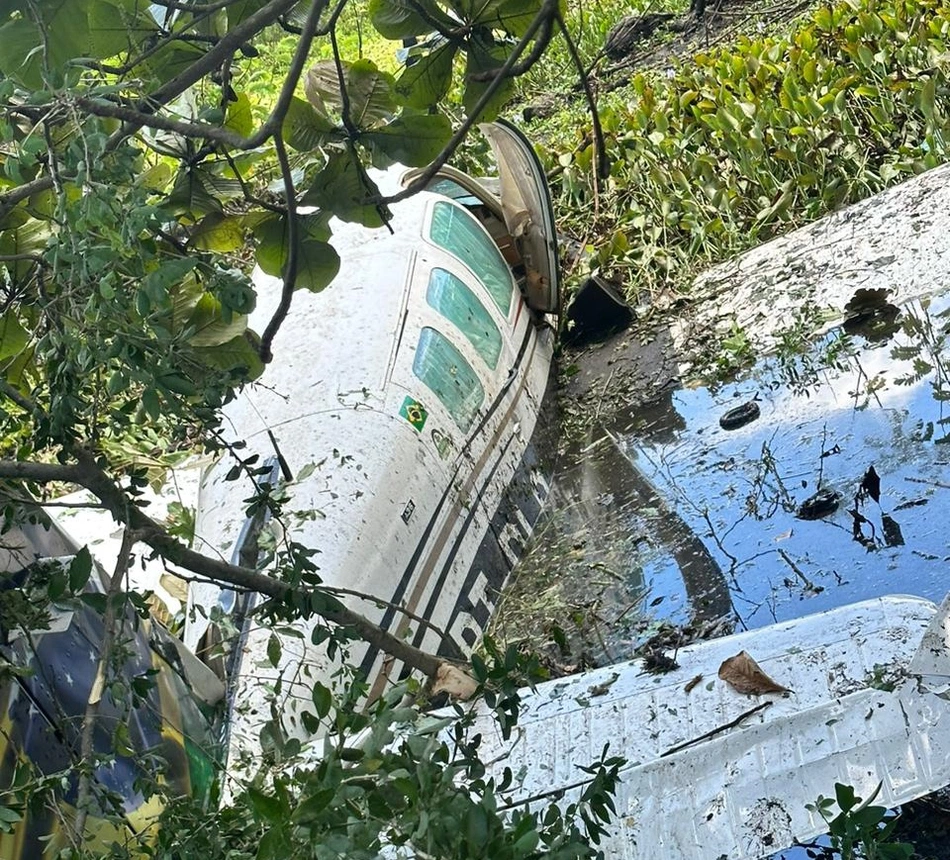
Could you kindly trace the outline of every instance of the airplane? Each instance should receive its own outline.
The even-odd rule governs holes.
[[[472,649],[487,624],[505,579],[523,550],[549,488],[542,455],[532,442],[548,385],[561,295],[553,208],[540,163],[527,140],[504,120],[480,126],[495,152],[498,177],[484,182],[446,165],[419,192],[391,206],[389,230],[333,222],[334,245],[342,261],[333,285],[318,294],[300,290],[272,348],[279,358],[224,411],[243,460],[259,455],[262,475],[238,469],[231,449],[208,469],[198,493],[195,549],[269,572],[276,540],[313,548],[323,587],[385,629],[429,651],[458,656]],[[252,616],[258,597],[195,581],[189,590],[181,643],[150,620],[126,619],[136,634],[127,670],[131,678],[153,676],[156,682],[136,709],[147,715],[129,722],[128,763],[96,769],[97,790],[122,805],[132,834],[149,826],[158,810],[143,802],[134,781],[142,768],[132,751],[154,750],[168,761],[162,777],[175,791],[206,792],[215,769],[254,755],[275,683],[281,679],[279,708],[289,734],[303,738],[310,734],[299,718],[298,701],[310,701],[314,681],[328,681],[341,663],[310,642],[317,621],[299,622],[293,635],[263,628]],[[66,770],[79,753],[80,725],[93,685],[104,629],[95,608],[106,578],[97,574],[48,629],[6,634],[0,653],[11,666],[29,664],[34,673],[0,677],[5,731],[0,736],[0,785],[10,785],[23,759],[46,774]],[[69,571],[81,547],[52,523],[11,530],[19,551],[0,560],[9,586],[52,564]],[[0,855],[12,858],[39,856],[42,835],[62,836],[62,824],[49,811],[24,817],[11,832],[0,833]],[[353,642],[346,659],[366,680],[370,700],[405,671],[375,649]],[[283,282],[257,272],[258,306],[250,325],[266,323],[279,299]],[[262,507],[248,517],[246,503],[267,482],[286,497],[279,522]],[[95,747],[105,753],[121,707],[103,695]],[[374,177],[383,192],[399,192],[422,173],[396,165]],[[270,671],[259,666],[273,635],[281,641],[279,662]],[[62,794],[63,809],[76,804],[75,777]]]

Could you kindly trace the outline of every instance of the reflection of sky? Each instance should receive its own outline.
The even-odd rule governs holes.
[[[868,348],[861,337],[854,338],[857,354],[838,363],[846,366],[817,372],[815,384],[793,393],[774,359],[758,364],[747,377],[713,392],[706,388],[676,391],[671,403],[686,427],[652,435],[648,425],[620,442],[626,454],[710,549],[729,582],[736,610],[748,626],[755,627],[884,594],[907,593],[939,600],[950,587],[946,571],[950,540],[944,523],[950,520],[950,448],[938,441],[950,432],[932,370],[911,386],[898,381],[913,375],[915,357],[936,365],[931,348],[943,321],[936,316],[949,302],[925,310],[918,305],[906,308],[902,320],[921,320],[923,332],[910,337],[903,329],[889,343]],[[655,558],[645,571],[654,595],[667,595],[668,605],[687,600],[679,571],[668,555],[665,565]],[[853,539],[850,513],[863,475],[872,464],[882,480],[880,505],[867,498],[858,510],[871,523],[863,525],[864,545]],[[795,510],[820,487],[838,491],[842,499],[837,512],[815,522],[796,518]],[[757,394],[761,411],[759,419],[735,431],[721,430],[718,417]],[[886,513],[898,524],[905,545],[885,546],[882,519]],[[832,334],[815,348],[826,348],[838,335]],[[807,357],[796,366],[798,371],[815,360]]]

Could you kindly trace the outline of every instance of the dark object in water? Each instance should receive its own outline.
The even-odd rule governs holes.
[[[757,401],[754,399],[730,410],[720,417],[719,422],[722,429],[731,430],[737,429],[760,417],[760,409]]]
[[[860,485],[859,494],[865,494],[878,503],[880,502],[880,478],[872,464],[868,469],[863,478]]]
[[[900,526],[891,516],[885,514],[881,517],[885,543],[887,547],[903,546],[905,542],[902,533]]]
[[[578,291],[566,312],[567,326],[563,339],[566,344],[579,345],[602,339],[629,326],[634,317],[633,311],[625,302],[616,286],[607,280],[595,275],[587,279]]]
[[[900,309],[887,301],[889,291],[883,288],[873,289],[859,288],[845,307],[846,317],[841,327],[849,334],[862,336],[869,342],[882,342],[890,338],[900,327]]]
[[[841,496],[836,491],[828,489],[821,489],[801,503],[795,515],[800,519],[811,520],[819,519],[837,510]]]

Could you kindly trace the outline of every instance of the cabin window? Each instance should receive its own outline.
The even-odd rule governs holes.
[[[473,292],[456,276],[444,269],[436,268],[431,272],[426,296],[428,303],[456,326],[470,342],[481,357],[491,369],[495,369],[501,351],[502,341],[500,332],[485,308]]]
[[[502,313],[507,317],[511,306],[513,285],[511,273],[496,244],[472,216],[464,210],[446,201],[437,201],[434,205],[429,237],[435,244],[451,253],[468,266],[487,290]]]
[[[463,433],[468,431],[484,400],[484,389],[475,372],[458,350],[439,332],[429,327],[423,327],[413,362],[413,373],[433,391],[444,405]]]
[[[478,206],[484,204],[481,200],[453,179],[443,177],[439,177],[426,186],[426,190],[454,200],[464,206]]]

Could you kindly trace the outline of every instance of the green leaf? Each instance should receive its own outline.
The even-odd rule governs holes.
[[[424,166],[432,162],[448,142],[452,134],[452,126],[447,117],[437,114],[421,114],[401,117],[376,131],[365,133],[362,139],[364,143],[380,150],[392,161],[412,167]]]
[[[142,281],[141,286],[153,305],[163,305],[169,301],[169,293],[172,287],[182,281],[185,276],[194,269],[197,261],[187,257],[175,257],[166,260],[156,269],[148,274]]]
[[[268,659],[273,667],[278,668],[282,654],[282,646],[279,638],[276,633],[271,633],[267,644],[266,651]]]
[[[465,76],[466,83],[463,98],[463,104],[466,114],[471,117],[479,100],[492,82],[473,80],[474,76],[499,69],[504,63],[506,56],[506,48],[499,46],[486,47],[476,40],[470,40],[468,47]],[[479,121],[485,122],[495,119],[513,93],[513,82],[509,79],[503,82],[494,93],[478,117]]]
[[[351,63],[343,63],[343,76],[349,100],[349,112],[351,121],[360,129],[369,128],[392,117],[395,107],[392,88],[393,80],[392,76],[379,70],[373,62],[364,59]],[[339,77],[335,62],[330,59],[313,64],[305,77],[304,88],[309,102],[318,112],[326,114],[328,106],[339,112],[342,108]]]
[[[332,153],[326,166],[316,177],[314,182],[304,195],[301,202],[305,206],[316,206],[331,212],[342,220],[360,223],[368,227],[380,227],[385,221],[377,206],[367,202],[371,196],[379,193],[375,184],[365,173],[349,151]]]
[[[283,136],[287,144],[299,151],[309,152],[324,144],[336,127],[325,115],[316,110],[303,100],[293,96],[289,105],[282,127]]]
[[[427,34],[440,28],[450,30],[458,26],[437,5],[429,0],[419,0],[414,4],[404,0],[370,0],[368,8],[372,24],[384,38],[396,40]],[[419,7],[427,14],[422,15],[417,11]],[[434,26],[426,18],[439,25]]]
[[[204,217],[194,230],[189,241],[189,246],[202,250],[227,253],[240,250],[244,244],[244,236],[243,221],[240,216],[228,216],[218,211],[210,213]]]
[[[336,276],[340,267],[340,258],[334,247],[328,243],[315,240],[308,239],[301,242],[298,255],[296,276],[293,289],[306,289],[313,292],[319,292],[328,286]]]
[[[194,356],[211,367],[228,372],[239,372],[250,380],[256,379],[263,373],[264,365],[260,358],[256,347],[252,340],[256,337],[249,330],[218,346],[197,348],[193,349]]]
[[[292,821],[303,824],[312,821],[317,818],[333,799],[336,793],[334,788],[327,788],[317,791],[297,805],[292,815]]]
[[[150,386],[143,390],[141,400],[142,406],[149,418],[157,422],[161,416],[161,405],[156,391],[154,387]]]
[[[451,85],[453,62],[457,49],[456,45],[447,43],[417,60],[413,65],[407,67],[396,81],[394,87],[395,94],[405,105],[419,109],[426,109],[439,103],[447,94]]]
[[[203,293],[186,322],[183,328],[192,329],[193,333],[188,338],[188,344],[197,347],[215,347],[227,342],[242,334],[247,326],[247,317],[241,314],[232,314],[229,320],[225,322],[221,303],[209,293]]]
[[[22,815],[12,808],[5,806],[0,806],[0,832],[12,833],[15,829],[14,825],[18,824],[22,819]]]
[[[330,690],[325,686],[316,681],[312,693],[312,698],[317,715],[322,720],[328,715],[332,702],[332,695]]]
[[[254,126],[253,118],[250,101],[247,95],[243,92],[237,94],[237,101],[228,103],[226,115],[225,126],[237,134],[246,137],[250,136]]]
[[[294,289],[304,288],[317,292],[328,286],[339,270],[339,256],[333,247],[323,239],[328,238],[324,219],[312,215],[300,219],[298,226],[297,268]],[[275,218],[264,222],[255,229],[255,237],[258,242],[256,257],[258,264],[265,273],[284,278],[289,257],[289,236],[284,218]]]
[[[74,593],[81,591],[85,586],[89,578],[92,571],[92,559],[89,551],[87,547],[83,546],[76,554],[70,563],[68,574],[70,590]]]
[[[252,808],[264,821],[275,824],[290,817],[290,810],[283,804],[279,798],[265,794],[254,786],[248,786],[248,795]]]
[[[836,801],[842,812],[848,812],[857,804],[858,800],[852,786],[836,783],[835,790]]]
[[[27,345],[29,341],[29,334],[20,323],[16,315],[14,307],[10,305],[0,318],[0,361],[4,361],[20,353]]]

